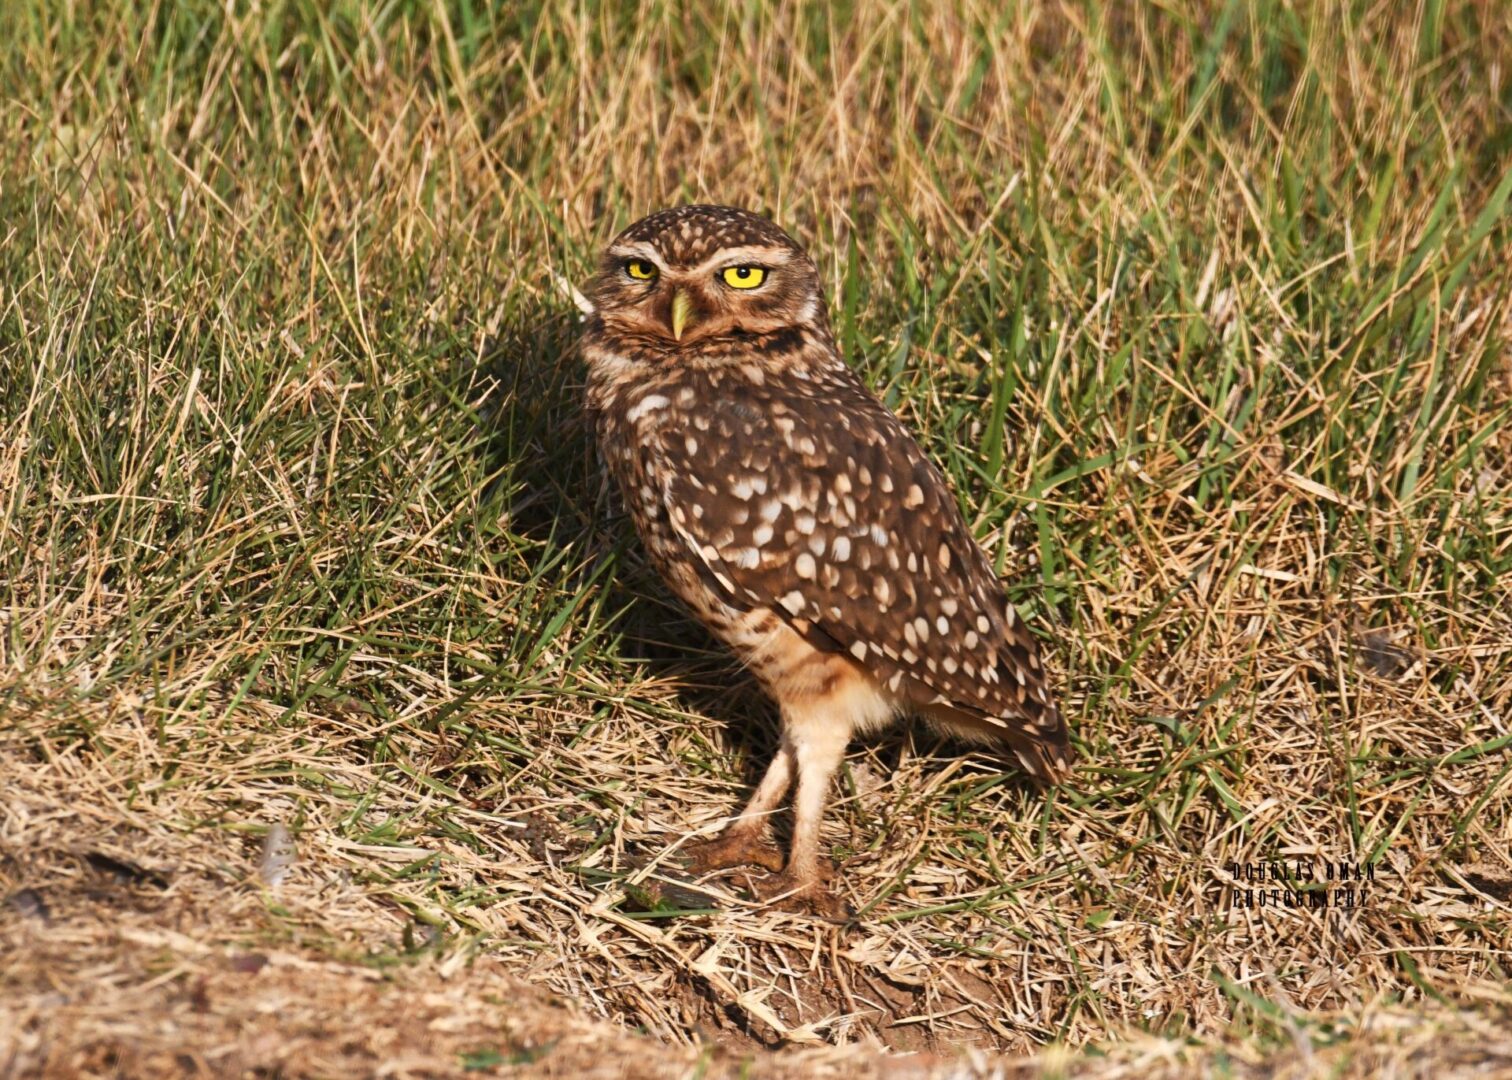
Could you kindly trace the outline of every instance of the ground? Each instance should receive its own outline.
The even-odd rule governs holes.
[[[386,4],[139,5],[101,1],[16,15],[0,72],[0,1070],[23,1075],[872,1075],[1510,1074],[1512,703],[1512,363],[1510,12],[1500,3],[1174,3],[1157,5],[693,6]],[[648,209],[696,199],[764,209],[811,247],[828,284],[841,349],[940,462],[1055,670],[1079,759],[1071,782],[1043,793],[1000,757],[904,727],[851,750],[825,835],[855,919],[841,925],[754,904],[738,874],[691,879],[677,855],[737,809],[773,748],[770,706],[659,587],[611,496],[583,425],[571,290],[609,236]]]

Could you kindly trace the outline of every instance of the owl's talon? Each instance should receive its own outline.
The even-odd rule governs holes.
[[[753,895],[771,907],[779,910],[810,914],[836,922],[844,922],[853,914],[845,903],[833,893],[823,875],[817,874],[801,876],[785,870],[760,880],[751,880],[750,887]]]
[[[777,874],[785,864],[783,853],[775,844],[759,835],[726,832],[715,839],[690,846],[687,850],[686,864],[689,870],[699,874],[735,867],[756,866]]]

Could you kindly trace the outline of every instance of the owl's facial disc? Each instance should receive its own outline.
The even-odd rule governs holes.
[[[666,253],[650,250],[648,244],[610,250],[618,267],[614,314],[644,333],[651,330],[680,346],[722,334],[739,333],[767,333],[791,325],[794,295],[807,292],[788,253],[770,248],[743,247],[716,253],[691,265],[677,262]]]
[[[791,238],[766,220],[741,211],[717,207],[685,207],[652,215],[627,229],[607,249],[589,294],[602,318],[620,332],[670,352],[698,349],[710,342],[750,335],[763,335],[824,322],[822,289],[815,266]]]

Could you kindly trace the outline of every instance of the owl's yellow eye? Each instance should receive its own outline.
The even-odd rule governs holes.
[[[655,280],[658,272],[655,266],[642,260],[630,260],[625,267],[627,274],[634,279],[644,281]]]
[[[762,284],[766,276],[766,270],[760,267],[750,266],[737,266],[725,269],[722,274],[723,281],[731,287],[738,289],[752,289]]]

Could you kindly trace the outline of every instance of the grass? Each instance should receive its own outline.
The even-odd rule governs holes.
[[[414,980],[493,965],[675,1046],[701,1037],[1027,1052],[1044,1045],[1203,1039],[1255,1060],[1310,1033],[1368,1033],[1379,1008],[1489,1007],[1508,992],[1512,676],[1512,223],[1512,17],[1496,2],[1059,4],[598,6],[385,1],[142,4],[14,5],[0,67],[0,701],[6,889],[78,889],[77,854],[97,847],[171,876],[170,896],[246,890],[271,826],[292,830],[301,854],[286,880],[191,933],[360,961]],[[680,892],[660,856],[735,808],[772,745],[768,707],[657,585],[605,487],[580,415],[575,312],[551,276],[581,281],[607,238],[645,211],[695,199],[763,209],[810,246],[826,278],[843,353],[925,441],[1054,660],[1082,762],[1073,781],[1046,800],[996,758],[905,731],[853,752],[829,826],[858,924],[837,931],[744,905],[733,881]],[[1241,908],[1231,865],[1373,866],[1370,899],[1353,913]]]

